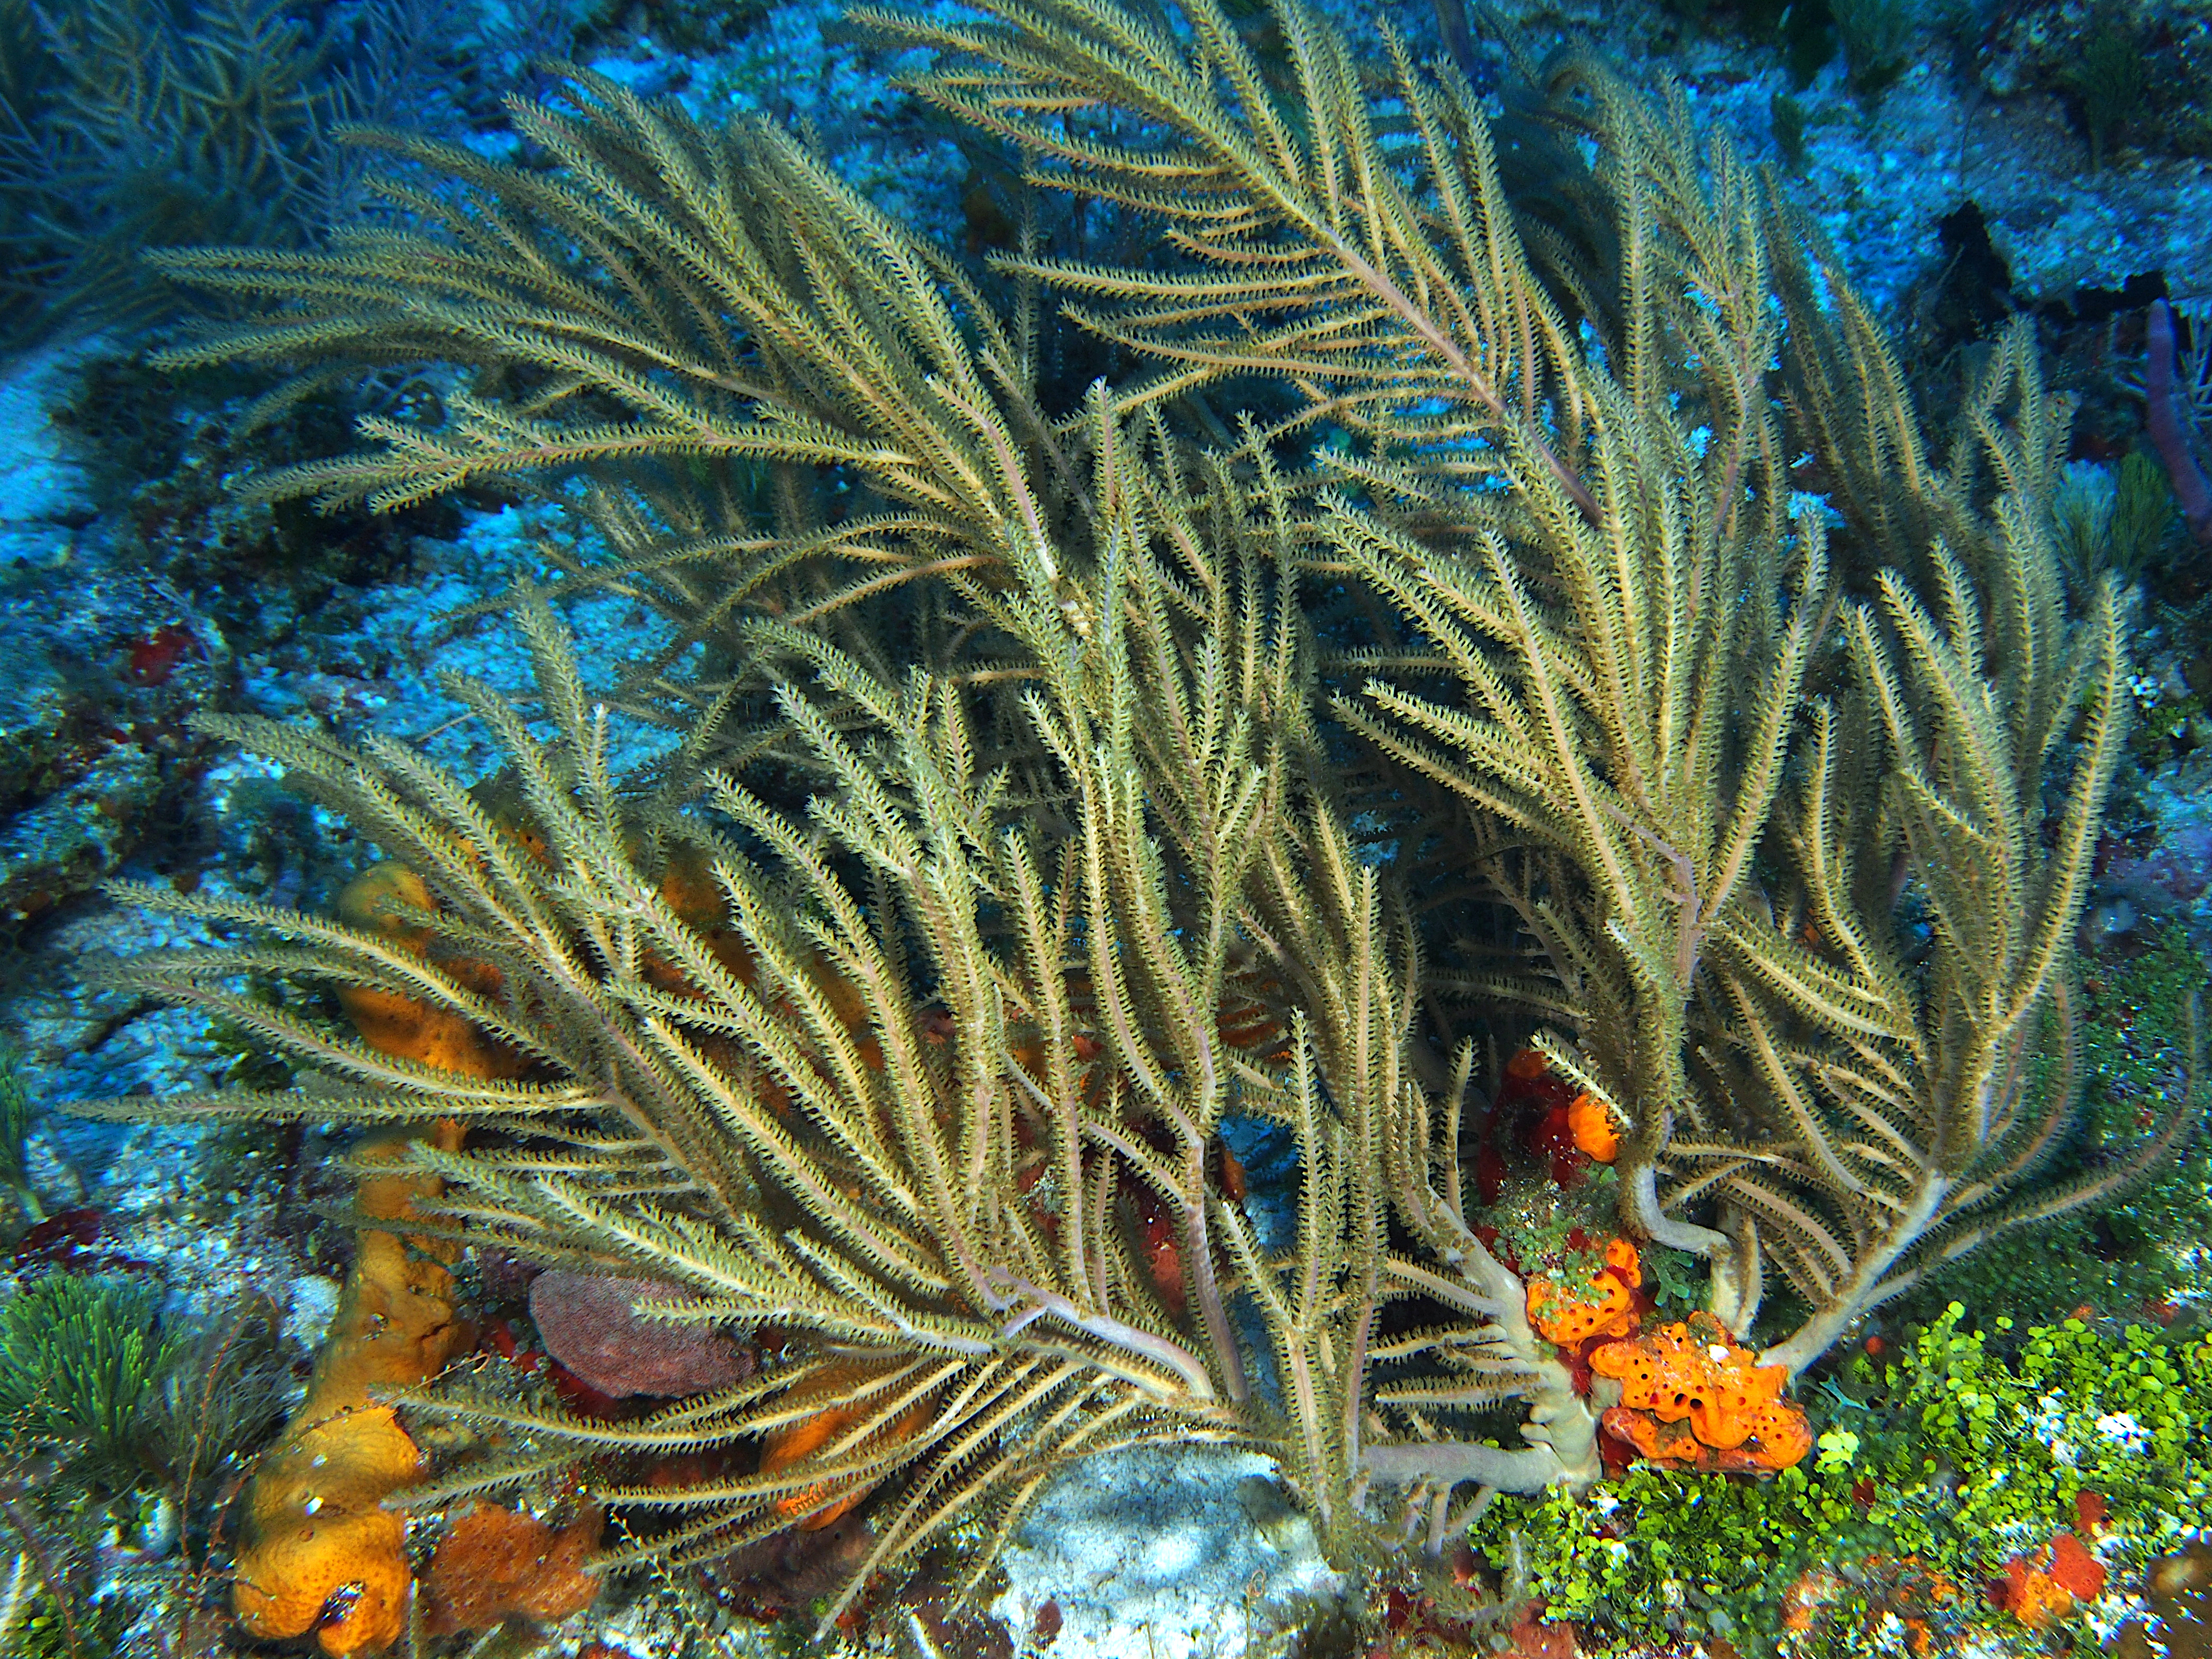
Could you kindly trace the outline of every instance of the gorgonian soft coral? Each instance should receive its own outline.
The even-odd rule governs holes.
[[[1567,1146],[1610,1153],[1620,1234],[1693,1255],[1710,1279],[1698,1342],[1632,1376],[1654,1455],[1784,1462],[1802,1425],[1779,1391],[1864,1314],[1996,1235],[2112,1191],[2188,1132],[2194,1097],[2073,1186],[2032,1183],[2071,1114],[2069,945],[2128,705],[2115,586],[2069,601],[2049,511],[2069,411],[2043,385],[2025,325],[1991,351],[1938,469],[1888,350],[1820,236],[1719,145],[1582,62],[1557,75],[1558,161],[1615,220],[1589,247],[1522,231],[1470,91],[1395,59],[1391,148],[1351,46],[1291,0],[1275,8],[1289,67],[1273,73],[1209,0],[1166,26],[1100,0],[981,6],[963,19],[868,13],[870,27],[939,57],[916,91],[1034,158],[1037,182],[1170,225],[1158,266],[1030,253],[1000,264],[1014,300],[877,210],[804,147],[761,122],[708,128],[586,74],[516,114],[544,168],[395,139],[442,187],[401,191],[409,216],[324,257],[179,253],[168,271],[276,303],[178,359],[449,359],[476,376],[437,428],[368,422],[368,447],[266,483],[390,507],[489,478],[589,514],[605,556],[517,604],[537,664],[535,719],[480,684],[452,685],[503,757],[505,807],[396,744],[228,721],[386,849],[421,892],[364,925],[164,891],[143,898],[279,941],[138,963],[133,982],[244,1022],[341,1080],[314,1093],[221,1096],[118,1109],[458,1120],[470,1143],[415,1153],[464,1239],[683,1286],[664,1316],[787,1334],[762,1374],[632,1422],[589,1420],[446,1388],[417,1402],[530,1440],[476,1486],[658,1447],[766,1448],[749,1473],[600,1487],[639,1522],[614,1559],[714,1557],[866,1501],[872,1539],[851,1588],[975,1514],[991,1522],[969,1589],[1054,1471],[1095,1450],[1211,1438],[1266,1449],[1345,1564],[1422,1540],[1430,1560],[1492,1492],[1595,1481],[1604,1400],[1530,1321],[1549,1304],[1486,1240],[1468,1139],[1478,1055],[1534,1044],[1557,1076]],[[251,969],[413,1004],[477,1043],[398,1058],[238,994]],[[672,643],[590,691],[550,605],[608,587],[664,611]],[[1298,1148],[1292,1213],[1269,1228],[1231,1194],[1218,1142],[1231,1115],[1273,1118]],[[1147,368],[1122,384],[1055,388],[1042,286]],[[639,719],[674,737],[653,765],[619,777],[616,727]],[[1834,492],[1837,556],[1793,470],[1809,449]],[[1771,1273],[1795,1291],[1792,1320],[1747,1349]],[[1480,1415],[1517,1401],[1518,1443],[1488,1439]],[[1249,394],[1255,414],[1236,437],[1208,401]]]

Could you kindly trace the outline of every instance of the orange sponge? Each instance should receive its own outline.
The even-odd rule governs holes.
[[[1528,1048],[1518,1051],[1509,1059],[1504,1067],[1505,1076],[1513,1082],[1522,1084],[1532,1083],[1549,1074],[1551,1062],[1547,1057],[1538,1049]]]
[[[1700,1312],[1687,1321],[1597,1348],[1589,1361],[1594,1373],[1621,1382],[1621,1403],[1604,1413],[1604,1426],[1654,1462],[1683,1463],[1698,1468],[1775,1470],[1797,1463],[1811,1448],[1811,1434],[1804,1410],[1780,1395],[1788,1374],[1783,1366],[1761,1366],[1711,1315]]]
[[[476,1504],[456,1518],[433,1557],[424,1580],[430,1610],[425,1623],[431,1634],[489,1630],[515,1613],[542,1622],[556,1622],[588,1607],[596,1597],[600,1580],[583,1570],[602,1529],[603,1512],[595,1507],[584,1510],[560,1531],[532,1515],[493,1505]]]
[[[363,986],[340,986],[337,997],[364,1040],[383,1053],[477,1078],[514,1078],[522,1068],[522,1057],[486,1036],[460,1015],[398,993]],[[394,861],[374,865],[347,884],[336,902],[339,919],[356,927],[384,934],[413,955],[428,956],[432,930],[415,913],[434,914],[440,908],[419,875]],[[501,976],[487,963],[441,959],[440,968],[471,990],[486,994],[498,989]]]
[[[2045,1630],[2070,1620],[2078,1607],[2094,1601],[2103,1592],[2108,1571],[2075,1534],[2061,1531],[2041,1550],[2014,1557],[2006,1564],[2005,1577],[1990,1586],[1990,1599],[2032,1629]]]
[[[1568,1125],[1575,1146],[1599,1164],[1613,1164],[1618,1157],[1620,1139],[1605,1103],[1586,1092],[1577,1094],[1568,1107]]]
[[[863,1401],[856,1404],[828,1406],[804,1419],[772,1431],[765,1438],[758,1471],[763,1475],[775,1474],[799,1464],[875,1411],[879,1401]],[[798,1519],[802,1531],[821,1531],[851,1510],[872,1491],[872,1483],[857,1483],[826,1508],[815,1508],[836,1492],[834,1483],[824,1482],[794,1492],[777,1500],[778,1513]],[[864,1385],[870,1376],[891,1369],[890,1362],[858,1360],[817,1371],[792,1391],[793,1401],[848,1393]],[[878,1431],[863,1449],[904,1443],[929,1421],[933,1406],[927,1399],[916,1402],[886,1428]]]
[[[277,1447],[261,1462],[248,1495],[233,1601],[241,1623],[253,1635],[285,1639],[313,1632],[328,1655],[380,1650],[401,1632],[412,1577],[404,1552],[404,1517],[383,1507],[387,1496],[416,1479],[420,1454],[391,1407],[374,1401],[372,1389],[420,1383],[439,1372],[454,1345],[448,1244],[368,1226],[360,1232],[357,1252],[307,1395]],[[454,1014],[394,992],[346,986],[338,996],[364,1041],[383,1052],[481,1079],[516,1076],[522,1060]],[[392,862],[374,866],[348,884],[337,902],[340,918],[417,955],[429,954],[436,902],[413,871]],[[416,1218],[416,1203],[442,1190],[435,1176],[392,1176],[364,1179],[356,1202],[364,1218],[404,1222]],[[363,1142],[355,1155],[373,1161],[398,1158],[411,1137],[399,1130]],[[443,964],[459,980],[480,990],[497,989],[499,975],[487,965],[460,961]],[[463,1130],[450,1120],[438,1121],[427,1138],[446,1151],[459,1147]]]
[[[283,1639],[313,1632],[326,1655],[380,1650],[401,1633],[411,1576],[404,1551],[404,1517],[383,1507],[386,1497],[416,1479],[420,1455],[392,1408],[370,1398],[373,1389],[421,1382],[441,1370],[454,1344],[448,1246],[366,1228],[306,1397],[277,1446],[260,1462],[246,1499],[233,1601],[240,1622],[254,1636]],[[394,1175],[363,1180],[357,1205],[366,1218],[401,1222],[415,1218],[415,1200],[437,1194],[435,1177]],[[398,1158],[410,1137],[393,1133],[361,1147],[356,1155],[374,1160]],[[441,1121],[428,1137],[447,1151],[460,1145],[459,1126]]]
[[[1615,1237],[1607,1247],[1604,1264],[1591,1275],[1589,1290],[1571,1296],[1544,1279],[1531,1280],[1527,1291],[1527,1312],[1533,1328],[1547,1340],[1565,1347],[1575,1347],[1595,1335],[1626,1335],[1634,1330],[1638,1322],[1633,1293],[1640,1285],[1640,1260],[1632,1242]]]

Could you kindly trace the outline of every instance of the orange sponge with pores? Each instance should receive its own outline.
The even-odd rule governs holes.
[[[450,1299],[452,1246],[374,1228],[365,1229],[307,1395],[278,1445],[262,1459],[246,1497],[233,1597],[240,1624],[255,1637],[288,1638],[313,1633],[325,1654],[338,1656],[382,1650],[402,1632],[411,1575],[404,1549],[405,1519],[382,1505],[387,1495],[416,1479],[421,1456],[391,1407],[371,1398],[374,1388],[419,1383],[441,1369],[456,1340]],[[402,1224],[415,1218],[415,1200],[437,1194],[436,1177],[395,1175],[363,1179],[356,1205],[365,1217]],[[393,1133],[363,1145],[356,1156],[374,1160],[400,1156],[410,1137]],[[447,1151],[459,1146],[460,1127],[445,1120],[429,1137]]]
[[[1654,1461],[1686,1462],[1700,1468],[1724,1467],[1723,1455],[1742,1453],[1741,1457],[1725,1457],[1725,1466],[1777,1469],[1796,1463],[1810,1449],[1811,1438],[1803,1408],[1781,1397],[1788,1372],[1781,1366],[1761,1366],[1711,1315],[1701,1312],[1681,1322],[1598,1348],[1590,1357],[1591,1371],[1621,1383],[1621,1404],[1605,1413],[1605,1426]]]
[[[356,1204],[363,1218],[398,1225],[365,1228],[307,1391],[279,1444],[261,1461],[246,1498],[233,1600],[240,1624],[254,1636],[287,1639],[313,1633],[326,1655],[381,1650],[402,1632],[412,1576],[404,1552],[405,1520],[383,1501],[418,1476],[421,1455],[392,1407],[372,1398],[377,1388],[417,1384],[437,1374],[454,1346],[448,1243],[403,1234],[418,1200],[436,1198],[443,1185],[435,1176],[392,1174],[364,1178]],[[380,1051],[476,1078],[516,1076],[523,1060],[458,1015],[398,993],[349,985],[337,994],[364,1042]],[[414,955],[428,956],[437,903],[421,878],[398,863],[380,864],[354,878],[337,902],[340,918]],[[361,1144],[356,1156],[376,1162],[403,1157],[410,1136],[391,1131]],[[455,961],[441,964],[453,978],[480,991],[497,988],[498,974],[484,963]],[[446,1151],[460,1146],[460,1125],[441,1119],[425,1137]]]
[[[1709,1473],[1767,1474],[1800,1462],[1812,1446],[1809,1426],[1802,1410],[1787,1401],[1753,1411],[1747,1438],[1736,1447],[1718,1449],[1702,1443],[1687,1421],[1663,1423],[1649,1412],[1614,1407],[1602,1414],[1604,1430],[1633,1446],[1647,1461]]]
[[[1634,1292],[1640,1285],[1640,1261],[1634,1244],[1626,1239],[1614,1238],[1607,1247],[1604,1264],[1593,1273],[1587,1289],[1571,1297],[1544,1279],[1531,1280],[1527,1291],[1527,1312],[1532,1326],[1545,1339],[1564,1347],[1575,1347],[1595,1335],[1627,1335],[1637,1324]]]

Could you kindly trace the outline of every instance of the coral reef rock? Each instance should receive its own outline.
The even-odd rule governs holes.
[[[1341,1596],[1346,1582],[1322,1559],[1310,1522],[1284,1496],[1267,1461],[1254,1454],[1195,1444],[1181,1447],[1135,1449],[1090,1460],[1058,1477],[1006,1554],[1006,1589],[990,1610],[1012,1630],[1029,1631],[1048,1600],[1060,1613],[1062,1628],[1051,1650],[1054,1659],[1222,1659],[1279,1650],[1285,1632],[1308,1626]]]
[[[2151,1562],[2145,1577],[2145,1596],[2158,1620],[2159,1639],[2154,1643],[2140,1622],[2124,1626],[2114,1650],[2124,1659],[2147,1659],[2154,1653],[2168,1659],[2212,1659],[2212,1543],[2200,1541]]]

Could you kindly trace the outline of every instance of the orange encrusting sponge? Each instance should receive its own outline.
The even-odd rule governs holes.
[[[426,1628],[432,1635],[489,1630],[515,1613],[541,1623],[556,1622],[592,1605],[599,1588],[599,1579],[584,1569],[602,1533],[603,1512],[597,1506],[583,1510],[559,1531],[535,1515],[477,1503],[455,1518],[439,1545],[425,1575]]]
[[[1609,1164],[1617,1159],[1621,1141],[1607,1105],[1595,1097],[1584,1091],[1577,1095],[1568,1106],[1568,1125],[1575,1146],[1597,1163]]]
[[[1615,1238],[1607,1245],[1604,1264],[1593,1273],[1587,1290],[1571,1296],[1544,1279],[1533,1279],[1528,1285],[1526,1307],[1532,1327],[1545,1339],[1564,1347],[1575,1347],[1595,1335],[1629,1335],[1638,1323],[1634,1293],[1641,1285],[1639,1256],[1634,1244],[1626,1239]]]
[[[799,1464],[878,1409],[878,1401],[865,1400],[854,1403],[830,1406],[801,1420],[769,1432],[764,1438],[759,1468],[761,1475],[775,1475]],[[837,1483],[824,1481],[787,1494],[775,1500],[777,1512],[795,1520],[801,1531],[823,1530],[852,1510],[872,1492],[874,1482],[855,1482],[826,1507],[818,1507],[837,1492]],[[896,1362],[860,1360],[830,1365],[808,1377],[791,1391],[793,1401],[845,1392],[863,1386],[868,1378],[896,1368]],[[933,1401],[927,1398],[915,1402],[890,1425],[878,1430],[855,1450],[877,1449],[905,1443],[930,1420]]]
[[[483,1035],[462,1015],[397,992],[359,985],[343,985],[337,997],[363,1040],[383,1054],[478,1078],[507,1079],[520,1075],[524,1061],[513,1050]],[[413,913],[435,914],[441,908],[419,876],[399,863],[387,861],[373,866],[349,883],[336,900],[338,919],[359,929],[383,933],[396,945],[416,956],[428,957],[432,934],[429,927],[415,920]],[[472,992],[489,994],[501,988],[501,975],[487,963],[441,958],[440,969]]]
[[[390,1407],[372,1400],[371,1389],[421,1383],[437,1374],[459,1340],[453,1320],[450,1244],[365,1226],[306,1396],[276,1449],[261,1461],[247,1497],[233,1602],[241,1625],[256,1637],[287,1638],[313,1633],[325,1653],[339,1656],[384,1649],[402,1632],[412,1578],[404,1551],[405,1519],[383,1501],[418,1477],[421,1454]],[[487,1079],[518,1075],[521,1059],[455,1014],[392,992],[347,985],[337,994],[364,1042],[381,1053]],[[425,884],[404,866],[384,862],[354,878],[337,901],[339,917],[417,956],[428,955],[432,930],[418,917],[438,909]],[[404,1223],[416,1218],[416,1200],[438,1197],[443,1185],[434,1176],[392,1175],[363,1179],[356,1202],[363,1218]],[[377,1163],[402,1158],[413,1135],[390,1130],[356,1146],[355,1157]],[[474,989],[496,990],[499,976],[487,965],[445,963],[447,971]],[[445,1151],[458,1150],[464,1133],[458,1122],[441,1119],[424,1137]]]
[[[1809,1425],[1803,1409],[1780,1395],[1788,1376],[1782,1366],[1761,1366],[1712,1316],[1701,1312],[1681,1322],[1600,1347],[1589,1357],[1592,1373],[1617,1380],[1622,1387],[1621,1403],[1603,1413],[1604,1429],[1633,1445],[1646,1459],[1706,1470],[1773,1471],[1796,1464],[1812,1449]]]
[[[290,1638],[313,1632],[325,1653],[337,1656],[381,1650],[402,1633],[411,1576],[404,1548],[405,1519],[383,1505],[386,1496],[417,1478],[421,1456],[391,1407],[371,1399],[372,1389],[420,1383],[441,1369],[458,1338],[452,1320],[450,1246],[366,1227],[307,1392],[276,1448],[261,1461],[247,1496],[233,1601],[241,1625],[257,1638]],[[415,1200],[437,1194],[436,1177],[395,1175],[363,1179],[357,1202],[363,1217],[403,1223],[415,1218]],[[411,1136],[394,1132],[356,1149],[357,1157],[378,1161],[400,1157]],[[459,1147],[460,1127],[445,1120],[428,1137],[446,1151]]]

